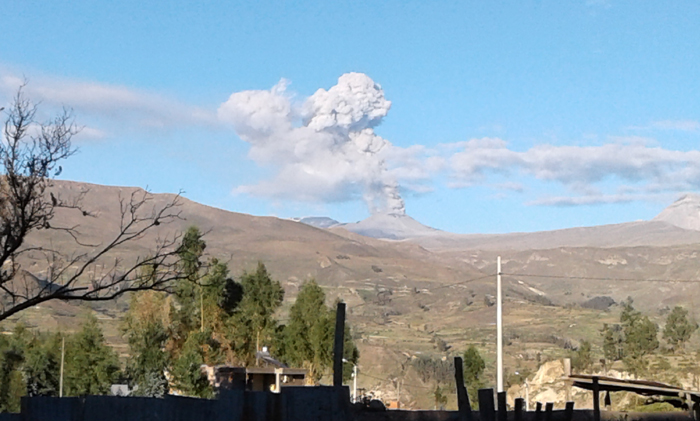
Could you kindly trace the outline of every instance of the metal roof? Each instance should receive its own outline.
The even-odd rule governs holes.
[[[675,386],[658,382],[641,380],[630,380],[620,379],[604,376],[580,375],[570,375],[566,380],[572,383],[573,386],[589,390],[593,390],[594,377],[598,379],[598,387],[600,391],[627,391],[637,393],[641,395],[650,396],[657,395],[679,397],[690,396],[696,401],[700,400],[700,392],[688,390]]]

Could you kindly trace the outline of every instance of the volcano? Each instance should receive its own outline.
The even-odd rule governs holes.
[[[383,239],[399,240],[427,236],[431,236],[438,235],[445,232],[427,226],[422,224],[406,214],[388,213],[377,213],[359,222],[340,225],[344,229],[364,236]]]

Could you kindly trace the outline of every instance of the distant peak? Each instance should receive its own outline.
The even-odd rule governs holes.
[[[674,205],[679,204],[686,202],[694,202],[700,204],[700,194],[692,193],[686,193],[681,196],[673,203]]]
[[[700,230],[700,195],[692,193],[686,193],[657,215],[653,220],[665,222],[684,229],[695,230]]]
[[[340,224],[338,221],[328,217],[322,216],[321,217],[315,216],[311,216],[309,217],[303,217],[291,218],[292,220],[308,225],[323,229],[329,228]]]
[[[342,225],[347,230],[359,234],[371,237],[397,240],[424,236],[429,235],[435,235],[441,231],[424,225],[414,219],[410,216],[404,213],[392,212],[385,212],[383,213],[375,213],[368,218],[359,222]]]

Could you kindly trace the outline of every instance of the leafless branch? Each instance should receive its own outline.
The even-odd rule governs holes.
[[[53,178],[63,170],[59,162],[76,153],[70,141],[79,131],[69,110],[65,110],[51,121],[40,123],[35,120],[37,107],[26,99],[21,86],[7,112],[0,149],[0,272],[0,321],[33,306],[53,299],[93,301],[110,300],[126,292],[149,289],[167,290],[173,281],[182,278],[179,269],[180,258],[178,252],[180,234],[173,234],[156,240],[148,256],[129,261],[115,256],[130,244],[144,239],[145,235],[161,226],[182,219],[179,194],[164,205],[155,206],[152,193],[136,189],[127,198],[119,197],[120,220],[118,230],[110,240],[102,244],[93,244],[84,240],[77,225],[63,226],[53,220],[58,209],[81,214],[91,219],[98,217],[96,213],[84,208],[83,200],[89,192],[85,189],[73,197],[65,198],[51,190]],[[73,241],[72,253],[60,247],[28,245],[26,241],[29,234],[43,232],[67,235]],[[19,261],[37,253],[43,254],[46,265],[46,276],[38,276],[23,270]]]

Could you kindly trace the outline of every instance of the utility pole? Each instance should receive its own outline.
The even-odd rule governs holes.
[[[401,387],[403,380],[399,380],[398,384],[397,401],[397,409],[400,409],[401,405],[400,403],[401,395]]]
[[[59,390],[59,397],[63,397],[63,378],[64,368],[65,346],[65,337],[62,337],[62,345],[61,360],[60,369]]]
[[[348,363],[353,365],[353,403],[357,403],[357,381],[358,369],[357,365],[353,362],[348,360],[345,358],[341,359],[344,363]]]
[[[204,330],[204,314],[203,295],[204,293],[203,286],[200,285],[200,312],[201,320],[200,331],[203,332]]]
[[[526,379],[524,384],[525,388],[525,406],[526,406],[525,410],[528,411],[529,411],[529,384],[527,379]]]
[[[353,403],[357,403],[357,365],[353,363]]]
[[[496,307],[497,316],[496,314],[497,334],[497,392],[503,392],[503,341],[502,318],[502,293],[501,270],[501,256],[497,256],[497,295],[496,302],[497,308]]]

